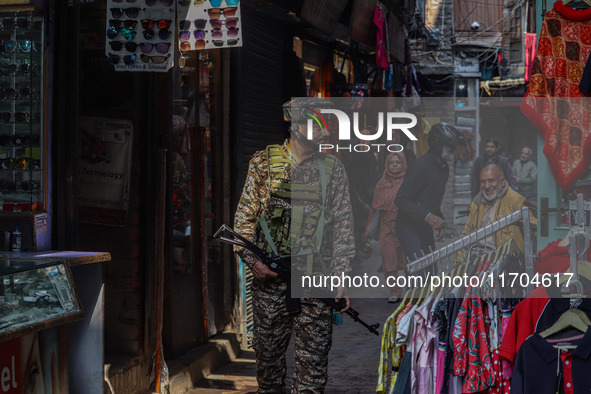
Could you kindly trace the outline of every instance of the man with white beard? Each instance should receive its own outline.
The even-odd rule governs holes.
[[[477,230],[513,212],[521,209],[524,205],[525,197],[508,187],[507,182],[500,168],[496,164],[491,164],[484,167],[480,173],[480,191],[474,198],[470,206],[469,217],[461,236],[464,236]],[[524,240],[521,228],[522,225],[507,227],[486,238],[481,243],[487,246],[495,248],[504,243],[512,236],[520,250],[524,251]],[[532,215],[530,210],[530,223],[534,224],[538,222]],[[458,259],[461,261],[467,257],[459,253]]]

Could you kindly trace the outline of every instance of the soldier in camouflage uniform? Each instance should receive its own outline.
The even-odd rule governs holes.
[[[290,137],[281,145],[270,146],[254,155],[250,162],[247,178],[235,216],[235,230],[250,240],[280,255],[297,254],[297,245],[314,249],[313,258],[307,255],[292,258],[292,264],[301,264],[308,272],[335,275],[348,274],[355,252],[349,189],[343,164],[334,156],[319,152],[318,144],[327,142],[326,124],[314,108],[328,104],[325,100],[310,98],[298,98],[284,105],[285,118],[292,121]],[[304,298],[300,300],[301,311],[295,315],[288,312],[285,298],[287,285],[249,250],[237,249],[243,261],[252,271],[255,278],[252,283],[254,326],[253,346],[256,354],[259,393],[274,393],[285,392],[286,361],[285,354],[292,332],[295,333],[295,368],[291,392],[323,393],[327,380],[328,353],[332,342],[331,308],[316,298]],[[268,245],[268,240],[260,229],[260,220],[272,223],[278,212],[292,216],[274,229],[273,245]],[[306,139],[306,122],[311,117],[315,122],[312,142]],[[349,309],[350,303],[345,287],[340,287],[334,299],[346,298],[346,307],[339,312]],[[299,209],[302,232],[293,235],[293,222]],[[319,217],[323,224],[315,223],[309,217]],[[323,228],[321,237],[313,230]],[[320,246],[313,244],[321,239]]]

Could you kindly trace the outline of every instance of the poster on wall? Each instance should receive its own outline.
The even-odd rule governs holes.
[[[125,225],[127,218],[129,194],[132,147],[133,125],[131,121],[127,120],[92,117],[84,117],[79,119],[79,130],[80,134],[78,152],[77,152],[79,175],[79,217],[80,221],[98,224],[111,225]]]
[[[142,0],[131,2],[124,2],[113,0],[107,0],[107,17],[105,54],[116,71],[143,71],[166,72],[173,66],[174,60],[174,35],[175,5],[174,0]]]
[[[17,338],[2,342],[2,352],[0,352],[0,369],[1,373],[0,384],[0,392],[17,394],[28,393],[34,393],[41,394],[62,392],[59,375],[59,346],[57,329],[53,328],[41,332],[28,334]]]
[[[240,0],[211,0],[207,1],[179,0],[177,10],[179,49],[183,51],[238,47],[242,46],[242,40],[240,6]]]

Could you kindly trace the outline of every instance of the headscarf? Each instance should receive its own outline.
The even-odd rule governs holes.
[[[403,181],[406,172],[407,166],[405,158],[403,154],[398,152],[394,152],[387,156],[383,176],[378,182],[375,188],[374,197],[371,208],[396,212],[398,209],[395,205],[395,199],[398,191]],[[388,165],[392,159],[397,156],[399,157],[402,163],[402,169],[399,174],[395,174],[388,170]]]

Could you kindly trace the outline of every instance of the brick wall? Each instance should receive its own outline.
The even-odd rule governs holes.
[[[453,36],[453,0],[427,0],[425,3],[425,27],[432,31],[439,30],[439,43],[436,45],[428,45],[427,38],[419,38],[411,39],[412,55],[413,63],[418,64],[420,70],[423,74],[438,75],[452,74],[454,70],[453,60],[452,55],[451,40]]]

